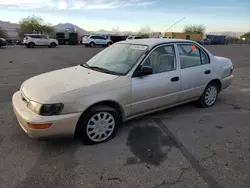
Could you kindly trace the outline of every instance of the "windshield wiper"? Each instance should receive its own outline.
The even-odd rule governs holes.
[[[82,63],[84,64],[80,64],[80,66],[87,68],[89,68],[89,65],[86,63]]]
[[[80,64],[80,66],[93,70],[106,73],[116,75],[121,75],[118,73],[114,72],[107,69],[96,66],[91,66],[86,63],[82,64]]]
[[[107,69],[95,66],[88,66],[89,69],[90,67],[90,69],[102,72],[106,73],[115,74],[115,73]]]

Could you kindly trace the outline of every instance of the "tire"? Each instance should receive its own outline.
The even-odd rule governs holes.
[[[56,47],[56,43],[52,42],[49,46],[49,47],[54,48]]]
[[[93,43],[92,41],[90,44],[90,47],[94,47],[95,45],[94,41]]]
[[[28,44],[28,48],[34,48],[35,46],[36,45],[32,42],[31,42],[29,43]]]
[[[216,103],[219,91],[219,85],[214,82],[213,82],[208,85],[207,86],[204,91],[198,102],[199,102],[199,106],[202,108],[207,108],[212,106]],[[209,93],[211,93],[210,97],[209,98]]]
[[[112,44],[110,43],[111,42],[107,43],[107,47],[108,47]]]
[[[119,114],[115,109],[108,106],[95,106],[93,107],[92,107],[85,113],[80,118],[77,124],[76,134],[78,135],[84,144],[89,145],[102,143],[107,141],[115,137],[115,135],[121,123]],[[95,125],[94,126],[95,122],[94,120],[98,120],[99,117],[101,121],[103,121],[101,124],[99,123]],[[106,132],[103,126],[105,126],[105,122],[108,123],[106,126]],[[108,128],[111,130],[107,130]],[[106,133],[106,138],[105,136]]]

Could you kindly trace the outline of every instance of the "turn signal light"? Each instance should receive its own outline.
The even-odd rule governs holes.
[[[52,124],[51,123],[45,124],[39,124],[27,123],[29,127],[29,128],[34,129],[45,129],[50,128]]]

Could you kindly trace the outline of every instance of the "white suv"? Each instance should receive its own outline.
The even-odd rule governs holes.
[[[142,38],[144,37],[140,36],[129,35],[126,39],[126,40],[139,39],[144,39]]]
[[[56,48],[54,47],[58,46],[58,41],[56,39],[52,39],[42,34],[26,34],[24,35],[23,44],[29,48],[34,48],[36,46],[47,46],[52,48]]]
[[[89,36],[84,36],[82,40],[82,44],[86,46],[86,47],[91,46],[89,47],[94,47],[95,45],[108,46],[109,46],[114,43],[113,42],[111,39],[104,38],[106,37],[98,36],[91,35]]]

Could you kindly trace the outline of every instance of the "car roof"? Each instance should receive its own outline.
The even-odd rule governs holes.
[[[23,34],[26,35],[45,35],[43,34]]]
[[[118,42],[118,43],[123,44],[133,44],[148,45],[150,48],[160,44],[166,43],[181,42],[193,42],[194,44],[194,41],[181,39],[174,39],[158,38],[148,38],[144,39],[137,39],[125,41]]]
[[[95,36],[94,37],[98,36],[99,37],[104,37],[101,35],[89,35],[89,37]]]

